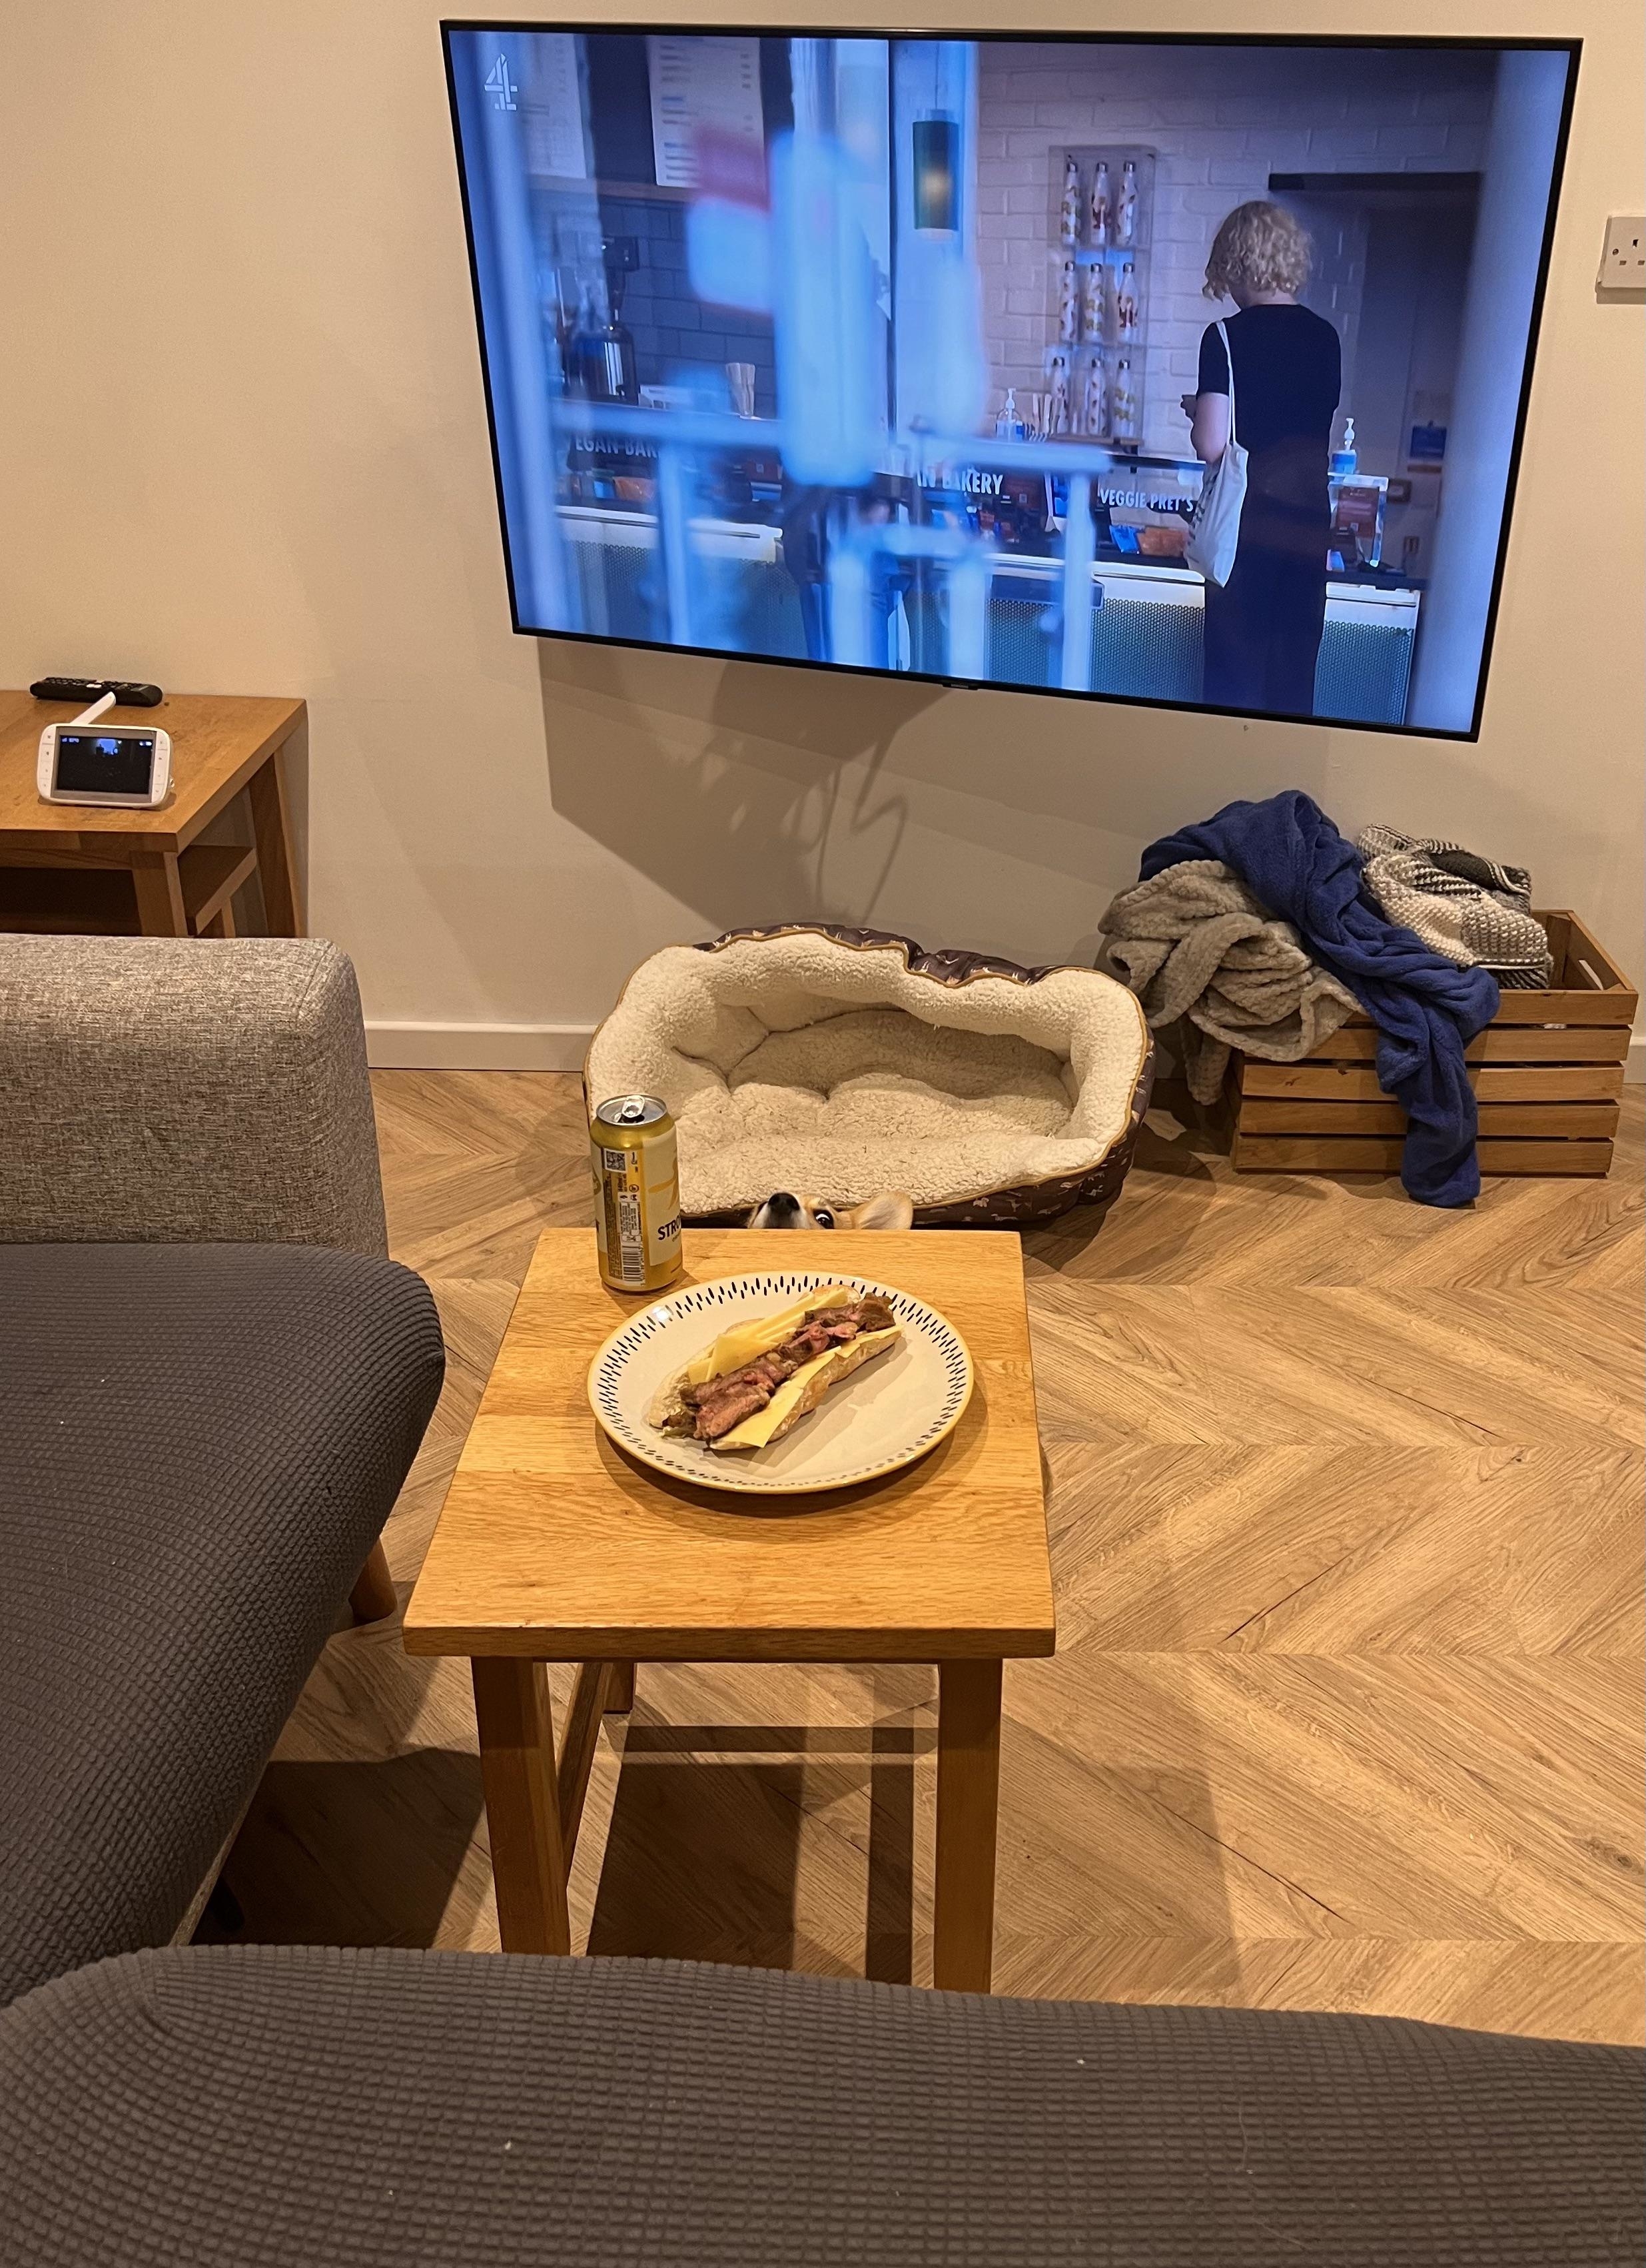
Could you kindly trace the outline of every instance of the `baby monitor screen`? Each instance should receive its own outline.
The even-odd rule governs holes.
[[[515,624],[519,630],[1136,702],[1470,737],[1478,732],[1577,54],[1575,42],[1233,39],[859,37],[447,25],[446,50]]]
[[[55,788],[70,793],[146,795],[151,791],[156,745],[152,736],[60,731],[56,737]]]

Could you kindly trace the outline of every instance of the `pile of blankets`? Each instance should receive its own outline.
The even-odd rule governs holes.
[[[1475,1102],[1465,1066],[1465,1047],[1496,1014],[1499,983],[1475,950],[1483,942],[1522,983],[1547,981],[1547,946],[1529,912],[1529,879],[1450,846],[1368,829],[1367,855],[1349,843],[1307,796],[1291,790],[1261,802],[1239,802],[1148,846],[1136,887],[1119,895],[1101,920],[1109,957],[1143,1001],[1152,1026],[1184,1019],[1191,1090],[1202,1101],[1215,1098],[1232,1046],[1274,1061],[1299,1059],[1358,1009],[1378,1025],[1378,1081],[1407,1112],[1401,1181],[1414,1199],[1444,1207],[1467,1204],[1479,1194]],[[1381,880],[1403,909],[1413,892],[1428,935],[1394,918],[1369,883],[1384,859]],[[1427,879],[1449,876],[1492,906],[1501,922]],[[1537,934],[1541,957],[1515,918],[1519,914]]]
[[[1109,960],[1143,1004],[1151,1027],[1184,1020],[1181,1045],[1187,1084],[1197,1102],[1213,1104],[1222,1091],[1232,1047],[1273,1061],[1294,1061],[1309,1053],[1358,1009],[1354,994],[1310,955],[1291,923],[1275,918],[1222,859],[1201,858],[1173,864],[1114,899],[1102,920]]]

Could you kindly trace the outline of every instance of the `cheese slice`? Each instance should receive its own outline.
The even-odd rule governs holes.
[[[857,1303],[865,1295],[845,1286],[819,1287],[778,1314],[748,1320],[724,1332],[686,1366],[682,1383],[697,1386],[741,1368],[764,1353],[774,1350],[796,1333],[812,1314]]]

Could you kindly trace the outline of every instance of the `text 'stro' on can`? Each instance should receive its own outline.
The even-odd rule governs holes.
[[[675,1123],[659,1099],[632,1094],[610,1099],[596,1107],[591,1125],[592,1153],[597,1195],[596,1221],[600,1271],[605,1281],[617,1290],[650,1293],[668,1285],[680,1272],[682,1259]]]

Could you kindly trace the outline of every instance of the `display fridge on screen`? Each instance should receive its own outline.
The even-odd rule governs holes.
[[[1141,703],[1473,738],[1479,731],[1578,53],[1576,42],[1260,38],[854,36],[448,23],[445,38],[514,624],[521,631]]]

